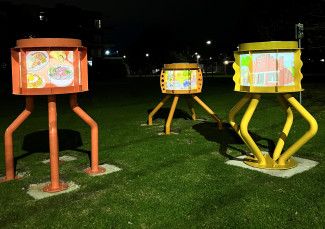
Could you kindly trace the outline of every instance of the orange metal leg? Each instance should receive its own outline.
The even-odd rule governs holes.
[[[58,141],[57,120],[56,102],[56,98],[55,95],[49,95],[48,98],[48,107],[49,129],[49,134],[50,154],[50,158],[51,178],[51,182],[43,188],[43,191],[48,192],[58,192],[64,190],[68,188],[68,186],[66,183],[60,182],[59,177],[59,156]]]
[[[12,180],[16,178],[15,174],[14,161],[13,140],[13,132],[29,117],[32,112],[34,107],[34,103],[33,98],[32,96],[27,96],[26,99],[26,103],[25,110],[12,122],[10,126],[6,129],[4,138],[5,148],[5,164],[6,174],[2,181],[8,181]]]
[[[85,122],[91,127],[91,167],[85,170],[85,172],[91,174],[95,174],[102,173],[106,171],[105,168],[98,166],[99,161],[98,158],[98,126],[96,122],[84,111],[78,106],[77,99],[77,94],[72,94],[70,97],[70,105],[72,110]]]

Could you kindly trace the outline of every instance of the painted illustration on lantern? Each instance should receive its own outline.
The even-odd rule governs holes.
[[[294,77],[295,73],[294,62],[294,52],[285,52],[273,53],[268,53],[240,54],[240,64],[241,86],[257,86],[261,87],[278,86],[294,86]],[[251,75],[252,82],[249,81]]]
[[[27,88],[42,88],[61,87],[74,86],[74,78],[73,55],[73,51],[31,51],[26,53],[27,77]]]
[[[166,70],[164,75],[164,79],[166,83],[166,89],[169,90],[193,90],[197,89],[197,71],[195,70]]]

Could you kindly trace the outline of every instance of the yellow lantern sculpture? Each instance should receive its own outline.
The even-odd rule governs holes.
[[[209,113],[214,120],[218,123],[218,127],[222,129],[222,122],[217,116],[196,94],[201,93],[203,82],[202,71],[197,63],[174,63],[172,64],[165,64],[161,72],[160,80],[160,84],[161,88],[163,94],[166,94],[162,101],[151,111],[148,117],[148,125],[152,125],[152,121],[153,117],[172,95],[174,95],[174,98],[172,104],[166,123],[165,130],[165,134],[168,135],[170,134],[171,124],[173,117],[180,95],[188,95],[187,99],[187,103],[190,110],[192,114],[192,119],[195,120],[196,118],[196,114],[194,109],[192,105],[191,97]]]
[[[244,43],[239,45],[239,50],[234,52],[235,60],[233,66],[235,73],[233,77],[235,84],[235,91],[244,92],[245,96],[233,107],[229,113],[229,121],[231,125],[249,148],[253,156],[248,156],[244,163],[254,167],[269,169],[288,169],[296,166],[297,164],[291,156],[295,154],[298,150],[316,134],[318,127],[316,120],[290,93],[302,91],[301,83],[302,75],[301,71],[302,63],[300,58],[301,52],[297,42],[293,41],[273,41],[269,42]],[[272,155],[262,153],[248,132],[248,125],[251,119],[263,93],[276,93],[280,103],[287,115],[286,121],[274,151]],[[295,108],[302,117],[308,122],[310,127],[308,131],[284,152],[282,151],[293,122],[293,114],[291,107]],[[235,115],[249,102],[248,107],[242,118],[240,125],[235,122]]]

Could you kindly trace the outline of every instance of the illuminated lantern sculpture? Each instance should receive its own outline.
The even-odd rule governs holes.
[[[261,42],[240,44],[238,51],[234,52],[235,60],[233,67],[235,71],[233,78],[235,85],[235,91],[247,93],[231,110],[229,114],[229,120],[231,125],[249,148],[251,152],[254,156],[247,159],[245,163],[254,167],[270,169],[286,169],[294,167],[297,164],[291,156],[297,152],[300,148],[316,134],[318,127],[316,120],[312,116],[290,93],[302,91],[301,83],[302,75],[301,70],[302,64],[301,57],[301,51],[298,47],[298,43],[294,41],[274,41],[270,42]],[[277,94],[280,103],[287,115],[286,121],[274,151],[271,155],[262,153],[248,132],[248,125],[258,104],[263,93],[272,93]],[[308,131],[284,152],[282,152],[285,141],[288,135],[293,122],[293,114],[291,107],[295,108],[302,117],[309,123],[310,127]],[[235,115],[249,102],[248,107],[239,126],[235,120]]]
[[[17,46],[11,49],[13,94],[26,96],[26,105],[25,109],[13,122],[7,129],[5,133],[5,156],[6,174],[3,181],[15,179],[13,143],[13,133],[28,117],[32,113],[35,95],[48,95],[48,105],[50,156],[51,181],[42,191],[51,192],[57,192],[68,188],[68,185],[59,180],[59,158],[56,103],[56,94],[70,94],[70,105],[72,110],[84,121],[91,127],[91,167],[84,171],[91,174],[103,173],[105,169],[98,166],[98,127],[95,121],[85,112],[78,106],[76,93],[88,91],[87,53],[86,48],[82,46],[81,41],[77,39],[57,38],[33,38],[17,40]]]
[[[217,116],[196,94],[201,93],[203,82],[202,72],[197,63],[175,63],[171,64],[165,64],[161,72],[160,81],[161,89],[163,94],[166,94],[162,101],[151,111],[148,117],[148,125],[152,125],[152,121],[153,117],[172,95],[174,95],[174,98],[172,104],[166,123],[165,130],[165,134],[168,135],[170,134],[170,130],[171,124],[173,117],[180,95],[188,95],[187,99],[187,103],[190,110],[192,114],[192,119],[195,120],[196,116],[195,111],[192,105],[191,97],[208,112],[211,116],[218,124],[219,128],[222,128],[222,122]]]

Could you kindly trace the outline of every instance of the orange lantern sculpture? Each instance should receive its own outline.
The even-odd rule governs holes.
[[[160,81],[161,90],[163,94],[166,94],[162,101],[151,111],[148,117],[148,125],[152,125],[152,121],[153,117],[172,95],[174,95],[174,98],[172,104],[166,123],[165,130],[165,134],[168,135],[170,134],[170,129],[173,117],[180,95],[185,95],[192,96],[187,98],[187,103],[190,110],[192,114],[192,119],[195,120],[196,116],[195,111],[192,104],[191,97],[205,110],[211,115],[211,116],[218,124],[219,129],[223,128],[222,127],[222,122],[217,116],[196,94],[201,93],[203,82],[202,71],[197,63],[175,63],[171,64],[165,64],[161,72]]]
[[[13,95],[26,95],[26,105],[25,109],[12,123],[7,129],[5,133],[5,156],[6,174],[3,180],[8,181],[17,178],[15,174],[14,167],[13,133],[29,116],[33,112],[34,95],[48,95],[48,105],[50,156],[51,178],[51,182],[43,188],[43,191],[50,192],[56,192],[64,190],[68,188],[67,184],[60,181],[59,176],[59,160],[58,137],[57,125],[56,94],[70,94],[70,105],[72,110],[84,121],[91,127],[91,167],[85,170],[86,173],[93,174],[101,173],[106,170],[98,165],[98,127],[96,122],[84,111],[78,106],[76,93],[88,91],[87,52],[86,48],[82,46],[81,41],[77,39],[57,38],[34,38],[17,40],[17,46],[11,50]]]

